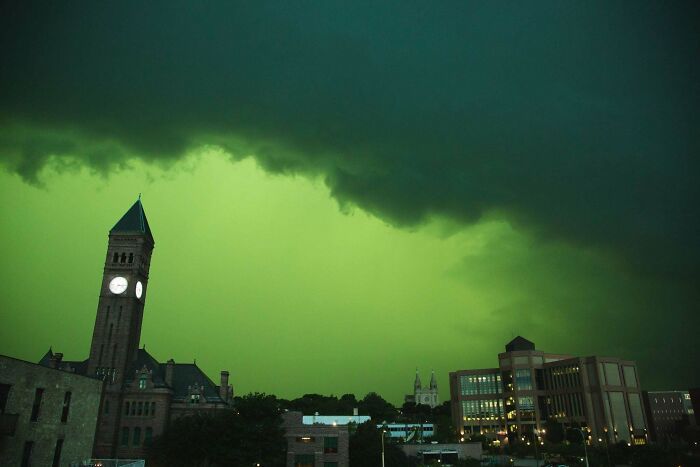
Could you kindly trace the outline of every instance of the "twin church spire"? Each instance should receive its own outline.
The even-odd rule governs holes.
[[[422,389],[422,386],[421,381],[419,375],[418,369],[416,369],[416,374],[414,382],[414,390],[418,390]],[[429,385],[429,389],[432,389],[437,390],[437,384],[434,372],[434,370],[431,370],[431,377]]]

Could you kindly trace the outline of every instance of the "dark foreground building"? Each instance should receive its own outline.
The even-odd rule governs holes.
[[[89,459],[92,455],[103,381],[56,369],[55,364],[61,359],[60,355],[52,360],[53,368],[44,366],[0,355],[0,466],[35,466],[68,467],[71,463]]]
[[[352,417],[332,416],[319,417],[318,420],[303,416],[301,412],[287,412],[283,414],[285,434],[287,442],[287,456],[286,467],[349,467],[349,434],[347,421],[343,421],[343,417],[352,421]],[[328,422],[332,419],[337,421]]]
[[[139,198],[110,231],[89,358],[81,361],[59,361],[57,367],[64,370],[104,381],[104,389],[95,439],[94,456],[98,458],[138,458],[143,456],[152,439],[162,433],[169,420],[196,410],[215,410],[228,406],[234,392],[228,382],[228,371],[222,371],[218,386],[195,364],[180,364],[171,360],[162,364],[139,345],[145,303],[148,293],[149,270],[155,242]],[[50,349],[39,364],[51,366],[55,356]]]
[[[535,344],[519,336],[505,346],[507,351],[498,355],[498,368],[463,370],[449,373],[453,421],[464,437],[472,433],[484,434],[498,443],[521,439],[533,440],[541,436],[546,420],[554,419],[566,427],[581,429],[591,443],[600,442],[616,443],[622,441],[632,444],[647,444],[647,425],[642,404],[641,391],[635,362],[616,358],[591,356],[585,357],[546,353],[535,349]]]
[[[644,391],[643,396],[649,427],[649,432],[652,440],[656,442],[671,442],[681,440],[686,428],[695,424],[695,416],[689,391]]]

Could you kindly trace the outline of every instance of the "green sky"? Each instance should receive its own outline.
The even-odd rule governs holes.
[[[697,363],[700,321],[700,78],[700,3],[696,1],[611,1],[512,3],[454,0],[437,2],[368,0],[179,2],[125,0],[112,4],[80,0],[52,4],[28,0],[5,4],[0,19],[0,272],[0,352],[36,361],[50,345],[77,360],[88,352],[108,231],[141,193],[156,241],[143,335],[147,349],[160,360],[197,361],[214,377],[226,367],[238,392],[263,391],[291,397],[306,393],[380,392],[396,403],[411,387],[414,369],[437,371],[444,398],[449,370],[493,366],[504,344],[517,334],[532,339],[541,350],[586,355],[608,355],[638,360],[642,384],[648,389],[681,389],[700,385]]]
[[[608,332],[589,318],[633,310],[639,301],[638,283],[625,279],[603,255],[553,242],[534,241],[498,218],[486,219],[465,229],[438,219],[416,229],[397,229],[353,206],[341,210],[321,181],[299,177],[272,176],[259,169],[251,158],[233,164],[218,150],[205,150],[166,170],[136,162],[106,177],[83,170],[43,170],[41,187],[31,186],[8,172],[0,172],[1,248],[4,266],[0,271],[2,320],[0,352],[36,361],[50,344],[73,360],[86,357],[94,320],[108,231],[140,192],[156,241],[141,342],[158,360],[196,361],[211,375],[228,368],[237,392],[263,391],[290,398],[308,392],[343,394],[377,391],[397,403],[410,388],[416,366],[425,376],[434,368],[442,386],[442,397],[448,396],[447,373],[456,369],[493,366],[504,344],[515,334],[523,334],[546,350],[579,354],[607,354],[633,359],[643,357],[631,348],[628,333],[640,324],[624,318],[625,331]]]

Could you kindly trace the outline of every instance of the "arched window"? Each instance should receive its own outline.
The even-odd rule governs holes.
[[[113,259],[113,263],[114,263],[118,262],[119,256],[118,252],[114,252]]]
[[[129,253],[128,262],[129,263],[133,263],[134,254],[133,253]]]

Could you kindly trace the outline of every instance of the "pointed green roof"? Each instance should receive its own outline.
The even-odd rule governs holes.
[[[153,237],[141,202],[139,198],[131,207],[114,226],[110,231],[110,234],[116,233],[135,234],[143,234],[149,237],[153,242]]]

